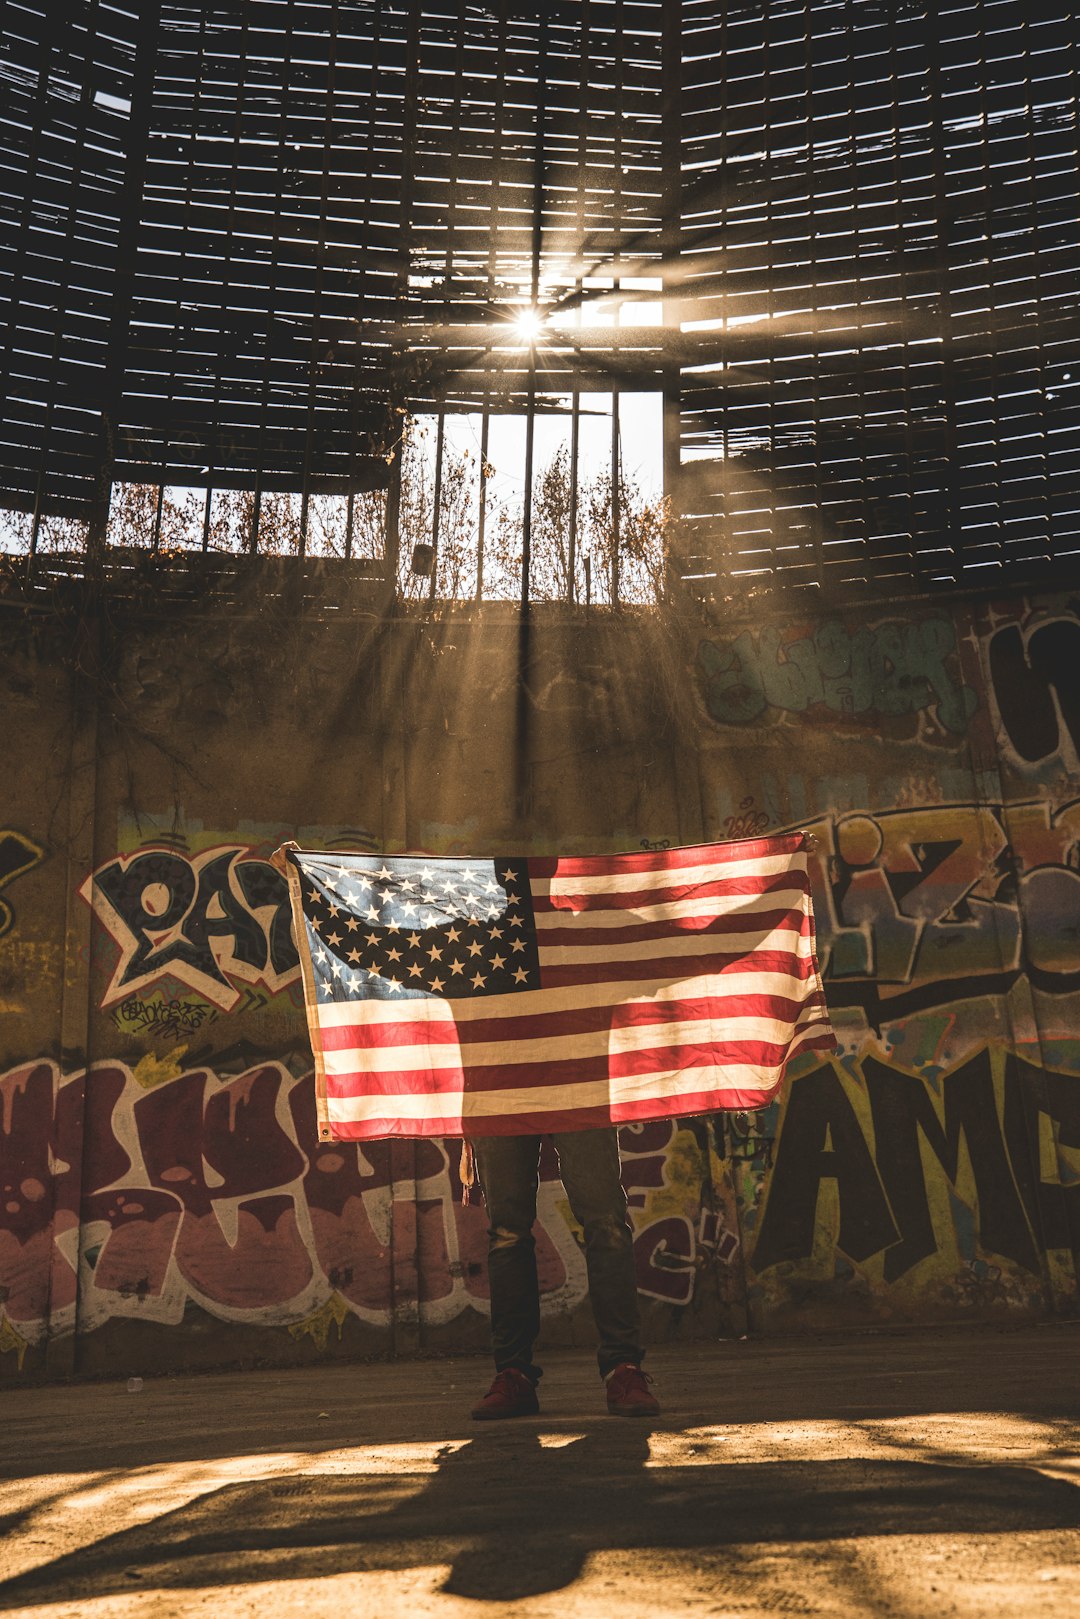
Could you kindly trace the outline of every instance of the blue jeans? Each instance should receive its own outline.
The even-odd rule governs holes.
[[[599,1336],[598,1361],[602,1377],[624,1361],[639,1364],[643,1358],[633,1251],[633,1235],[621,1182],[617,1134],[614,1127],[552,1135],[572,1213],[583,1229],[590,1301]],[[492,1344],[497,1371],[515,1366],[535,1381],[542,1375],[531,1357],[540,1326],[539,1292],[533,1232],[536,1215],[540,1135],[485,1137],[473,1141],[477,1174],[487,1207],[489,1224],[489,1268]]]

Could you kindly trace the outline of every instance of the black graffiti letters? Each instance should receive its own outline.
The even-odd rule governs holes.
[[[94,908],[122,953],[102,1005],[112,1004],[167,973],[221,1008],[231,1010],[242,998],[234,980],[267,985],[273,993],[298,977],[298,959],[291,934],[287,883],[266,861],[252,858],[244,846],[228,845],[190,857],[155,848],[115,859],[97,871],[92,888]]]

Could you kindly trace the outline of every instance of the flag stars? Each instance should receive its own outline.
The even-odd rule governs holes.
[[[362,959],[359,951],[355,948],[348,953],[347,959],[354,964],[358,964]]]
[[[461,974],[464,970],[464,963],[458,960],[454,960],[449,963],[449,969],[452,974]]]
[[[336,932],[327,935],[327,943],[331,946],[335,948],[342,942],[342,936]]]
[[[320,891],[314,887],[309,890],[309,904],[316,905],[321,902],[323,897]]]
[[[401,960],[401,952],[395,948],[392,948],[387,951],[387,959],[396,963]]]
[[[444,987],[445,981],[435,975],[430,981],[430,989],[435,993],[440,993]]]
[[[421,977],[424,968],[418,963],[409,964],[408,971],[411,977]]]
[[[433,944],[428,950],[427,953],[432,962],[441,960],[443,952],[439,947]]]
[[[420,945],[420,937],[415,931],[408,936],[407,944],[412,948],[417,949]]]
[[[470,956],[474,956],[482,954],[482,950],[483,948],[480,942],[474,940],[469,944],[468,949]]]
[[[457,943],[460,939],[461,935],[458,929],[452,926],[448,931],[447,938],[449,943]]]
[[[516,982],[521,983],[525,982],[528,977],[528,971],[519,966],[515,971],[513,975]]]
[[[510,949],[514,952],[520,952],[525,950],[525,943],[523,939],[513,939],[510,944]]]
[[[495,953],[492,958],[492,965],[493,969],[498,970],[502,968],[505,964],[506,958],[499,953]]]
[[[473,987],[478,989],[483,987],[486,982],[486,977],[478,971],[474,975],[471,980]]]

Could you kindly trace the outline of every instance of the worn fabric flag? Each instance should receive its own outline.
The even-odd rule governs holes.
[[[491,1135],[570,1130],[728,1109],[755,1109],[770,1101],[795,1053],[834,1047],[816,956],[804,834],[610,856],[452,859],[285,850],[315,1066],[320,1134],[324,1139],[364,1140],[407,1135]]]

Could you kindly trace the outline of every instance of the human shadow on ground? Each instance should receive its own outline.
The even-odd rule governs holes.
[[[479,1601],[507,1602],[566,1588],[579,1578],[591,1553],[655,1549],[708,1550],[880,1536],[1029,1532],[1080,1528],[1080,1488],[1030,1469],[1005,1465],[959,1466],[935,1461],[858,1459],[725,1464],[721,1459],[676,1466],[650,1465],[646,1425],[614,1424],[604,1418],[571,1437],[552,1436],[525,1422],[445,1448],[434,1473],[295,1475],[213,1489],[186,1505],[0,1584],[0,1612],[35,1601],[88,1600],[151,1585],[165,1590],[450,1565],[444,1591]]]

